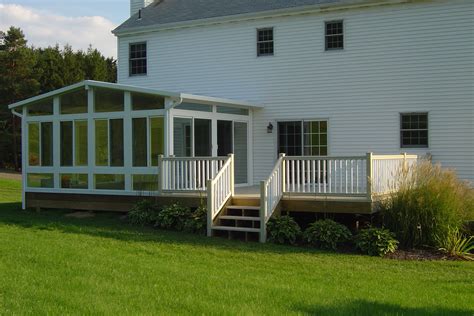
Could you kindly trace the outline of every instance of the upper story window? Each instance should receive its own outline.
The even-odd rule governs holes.
[[[343,20],[338,21],[330,21],[325,23],[325,50],[339,50],[344,48]]]
[[[428,113],[401,113],[401,148],[424,148],[428,147]]]
[[[130,76],[137,75],[143,75],[147,74],[147,44],[144,42],[140,43],[134,43],[130,44],[129,49],[129,72]]]
[[[261,29],[257,29],[257,56],[272,56],[274,53],[273,29],[274,28],[263,28]]]

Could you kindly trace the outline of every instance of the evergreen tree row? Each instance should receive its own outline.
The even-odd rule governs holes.
[[[21,135],[19,118],[15,117],[8,108],[8,105],[33,96],[61,88],[86,79],[111,82],[116,82],[116,61],[112,58],[106,58],[98,50],[91,47],[86,51],[73,51],[69,45],[62,48],[57,45],[53,47],[43,48],[36,48],[28,45],[24,34],[21,29],[12,26],[4,33],[3,44],[0,40],[0,168],[14,168],[18,170],[21,165]]]

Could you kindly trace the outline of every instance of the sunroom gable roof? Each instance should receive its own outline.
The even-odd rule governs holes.
[[[249,102],[198,95],[166,91],[129,85],[89,80],[84,80],[84,81],[46,93],[23,100],[10,105],[9,104],[9,109],[13,109],[27,105],[41,100],[59,95],[84,87],[84,88],[93,87],[113,89],[132,92],[152,94],[171,98],[177,100],[184,100],[221,105],[225,105],[249,108],[261,108],[261,106]]]

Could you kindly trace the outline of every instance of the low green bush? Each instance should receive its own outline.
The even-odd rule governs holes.
[[[181,231],[186,227],[186,222],[190,216],[192,212],[190,208],[182,206],[178,203],[174,203],[162,209],[159,213],[157,217],[155,226],[166,229],[171,229]]]
[[[201,203],[201,205],[192,212],[190,212],[188,217],[186,219],[184,225],[184,229],[185,231],[199,234],[204,234],[206,233],[207,225],[207,207],[206,205]]]
[[[155,205],[153,201],[149,199],[143,199],[136,203],[134,207],[129,211],[127,215],[128,219],[131,224],[144,226],[149,224],[153,224],[156,220],[159,213],[159,208]]]
[[[290,216],[278,216],[270,219],[267,225],[267,232],[268,240],[275,243],[282,244],[290,244],[294,245],[297,241],[301,234],[301,229],[294,219]]]
[[[398,246],[398,242],[395,238],[395,235],[387,229],[379,228],[367,228],[360,231],[355,238],[355,243],[356,247],[363,252],[372,256],[384,256],[385,254],[394,252]]]
[[[454,171],[443,169],[438,165],[433,165],[429,162],[421,162],[406,170],[401,171],[395,184],[398,189],[382,204],[382,211],[384,226],[394,232],[403,247],[410,247],[426,246],[439,247],[448,236],[450,227],[460,229],[466,221],[474,219],[474,191],[469,184],[458,179]]]
[[[448,232],[447,238],[440,238],[438,242],[441,245],[440,250],[445,252],[453,256],[469,260],[474,260],[474,236],[467,236],[462,233],[458,228],[453,228],[449,227]]]
[[[305,230],[304,235],[304,240],[311,245],[318,247],[318,248],[335,250],[342,244],[349,241],[351,239],[352,235],[347,227],[334,221],[330,219],[323,220],[319,220],[309,225],[309,227]]]

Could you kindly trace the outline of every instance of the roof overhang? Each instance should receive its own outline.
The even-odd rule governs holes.
[[[13,110],[44,99],[57,96],[80,88],[89,89],[89,87],[94,87],[112,89],[133,92],[157,95],[170,98],[179,102],[174,104],[178,104],[182,101],[211,104],[228,106],[246,108],[263,108],[263,106],[257,105],[249,102],[229,99],[212,97],[192,94],[180,93],[141,87],[136,86],[90,80],[86,80],[81,82],[46,93],[17,102],[13,104],[9,105],[9,109]]]
[[[112,31],[114,35],[118,36],[152,32],[183,28],[202,26],[225,23],[252,20],[273,17],[320,13],[359,8],[406,3],[416,1],[414,0],[350,0],[348,1],[343,1],[339,3],[319,4],[300,6],[289,8],[272,10],[215,17],[169,23],[155,24],[146,26],[128,27],[121,29],[121,25]]]

